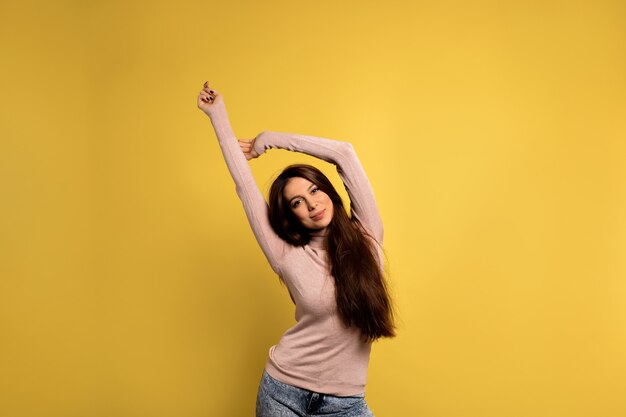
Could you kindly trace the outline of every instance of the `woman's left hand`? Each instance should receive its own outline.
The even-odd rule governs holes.
[[[245,139],[238,140],[239,145],[247,160],[250,160],[258,157],[259,155],[254,149],[254,145],[256,138],[254,139],[249,139],[243,140]]]

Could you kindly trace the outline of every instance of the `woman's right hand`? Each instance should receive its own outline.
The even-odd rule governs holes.
[[[258,157],[259,155],[254,149],[254,145],[256,138],[252,139],[239,139],[238,141],[239,145],[247,160],[250,160]]]
[[[208,81],[204,83],[203,88],[199,93],[197,102],[198,108],[208,115],[209,115],[212,108],[219,102],[223,101],[222,96],[218,92],[208,86]]]

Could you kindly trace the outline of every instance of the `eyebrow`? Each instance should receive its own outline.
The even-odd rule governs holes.
[[[290,203],[295,199],[303,196],[299,195],[301,194],[297,194],[289,199],[289,203]],[[307,191],[310,191],[311,189],[312,188],[318,186],[314,183],[310,183],[312,184],[308,187],[307,186]]]

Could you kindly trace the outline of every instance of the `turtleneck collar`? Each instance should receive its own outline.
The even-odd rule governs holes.
[[[316,230],[311,232],[310,234],[311,238],[308,244],[310,246],[313,248],[318,249],[325,249],[325,242],[327,233],[327,229],[326,228],[324,229]]]

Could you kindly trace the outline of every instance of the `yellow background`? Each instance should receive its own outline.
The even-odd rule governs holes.
[[[140,417],[252,416],[257,386],[269,348],[293,321],[293,306],[253,239],[206,116],[196,109],[196,95],[205,79],[224,94],[236,134],[251,138],[263,130],[278,130],[352,141],[375,189],[386,230],[386,249],[399,320],[399,337],[374,345],[367,388],[368,403],[378,417],[624,417],[626,413],[626,4],[622,1],[171,1],[0,1],[0,194],[0,416]],[[251,164],[262,190],[286,163],[311,160],[283,151],[273,151]]]

